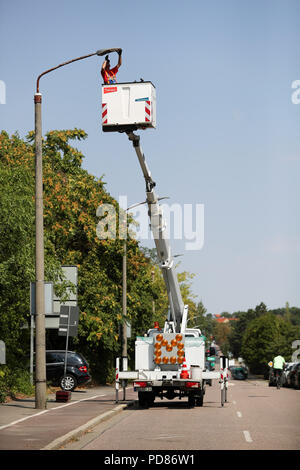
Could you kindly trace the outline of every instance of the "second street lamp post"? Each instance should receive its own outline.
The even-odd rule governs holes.
[[[122,313],[123,317],[122,330],[122,366],[122,371],[127,371],[128,369],[127,341],[127,277],[127,212],[131,209],[140,205],[147,204],[147,201],[144,201],[133,205],[124,210],[125,214],[125,221],[123,221],[123,231],[122,233],[124,238],[123,245],[122,270]],[[124,380],[123,387],[123,400],[125,400],[125,389],[126,385]],[[155,304],[153,300],[153,311],[153,315],[155,312]],[[167,197],[162,197],[157,200],[169,199]],[[152,281],[154,281],[154,271],[152,271]]]
[[[125,237],[123,244],[123,248],[122,271],[122,312],[123,316],[122,333],[122,370],[127,372],[128,368],[127,343],[127,323],[126,319],[127,315],[127,240]]]
[[[124,210],[126,215],[123,221],[123,232],[122,234],[124,238],[123,243],[122,269],[122,314],[123,318],[122,327],[122,349],[121,353],[122,361],[122,371],[127,371],[128,369],[127,341],[127,230],[128,232],[127,223],[127,214],[129,210],[137,206],[141,205],[146,204],[146,200],[145,202],[138,203],[131,206]],[[126,390],[126,380],[124,380],[122,384],[123,392],[123,400],[125,400]]]
[[[70,60],[45,71],[38,76],[36,84],[36,92],[34,96],[35,116],[35,246],[36,298],[35,302],[36,308],[36,364],[35,373],[36,377],[35,382],[35,407],[38,409],[46,409],[46,372],[45,349],[45,311],[44,288],[44,240],[43,217],[43,176],[42,153],[42,96],[39,90],[39,86],[40,78],[46,74],[66,65],[95,55],[102,56],[106,53],[114,51],[116,49],[103,49],[96,52]]]

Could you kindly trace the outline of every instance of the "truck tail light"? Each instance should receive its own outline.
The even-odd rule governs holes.
[[[197,382],[186,382],[186,387],[189,388],[193,388],[197,387],[198,388],[200,384]]]
[[[147,382],[141,381],[137,381],[139,382],[134,382],[134,387],[140,387],[144,388],[147,387]]]

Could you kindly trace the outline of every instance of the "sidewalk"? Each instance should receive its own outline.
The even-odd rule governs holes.
[[[126,400],[123,402],[123,389],[119,390],[119,404],[115,403],[115,388],[108,386],[80,389],[73,391],[71,401],[64,403],[58,403],[55,399],[55,394],[48,396],[47,410],[35,410],[35,397],[15,400],[4,404],[0,404],[0,450],[48,450],[57,449],[71,439],[85,432],[93,426],[121,411],[137,399],[137,394],[133,392],[132,386],[126,389]]]

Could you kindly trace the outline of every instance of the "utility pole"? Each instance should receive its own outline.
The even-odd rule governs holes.
[[[123,316],[122,333],[122,371],[128,371],[127,343],[127,324],[126,320],[127,308],[127,297],[126,299],[127,293],[127,224],[126,227],[126,236],[123,243],[123,249],[122,272],[122,312]],[[126,397],[126,380],[122,380],[123,396],[124,401]]]
[[[127,315],[127,233],[128,229],[127,224],[127,214],[129,210],[135,207],[146,203],[144,202],[136,204],[131,206],[124,210],[125,218],[123,231],[124,229],[123,235],[124,239],[123,244],[122,272],[122,313],[123,317],[122,332],[122,371],[128,371],[127,341],[127,323],[126,319]],[[125,388],[123,383],[124,397],[123,399],[125,399]]]
[[[42,128],[41,111],[42,95],[38,92],[34,94],[35,114],[35,241],[36,239],[35,254],[36,290],[36,355],[35,400],[35,407],[38,409],[46,409],[46,372],[45,349],[45,310],[44,287],[44,239],[43,216],[43,176],[42,153]]]
[[[155,318],[155,301],[153,297],[152,304],[153,318]],[[155,272],[153,268],[151,273],[152,275],[152,282],[154,285],[155,273]]]
[[[123,249],[122,284],[122,312],[123,316],[122,335],[122,371],[128,371],[127,346],[127,324],[126,320],[127,312],[127,240],[125,237],[123,244]]]

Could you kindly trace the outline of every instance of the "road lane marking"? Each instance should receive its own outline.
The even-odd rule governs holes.
[[[83,401],[86,401],[94,399],[98,397],[102,397],[106,395],[97,395],[88,398],[82,399],[72,402],[62,405],[53,408],[48,411],[50,411],[60,409]]]
[[[89,400],[94,399],[98,397],[102,397],[106,395],[105,394],[103,395],[97,395],[92,397],[86,398],[72,402],[71,402],[67,404],[41,411],[17,420],[5,425],[0,426],[0,430],[1,430],[19,423],[24,421],[33,417],[39,416],[46,413],[50,411],[54,411],[61,408],[75,404],[80,402]]]
[[[28,416],[25,417],[10,423],[9,424],[0,426],[0,430],[4,429],[10,426],[17,424],[26,420],[32,417],[41,415],[49,411],[50,410],[45,410],[40,412],[39,412],[32,415]]]
[[[236,401],[234,400],[233,399],[233,404],[236,405]]]
[[[249,431],[243,431],[246,442],[249,442],[250,443],[254,441],[252,439]]]
[[[242,413],[238,411],[237,412],[237,416],[240,418],[242,418]]]
[[[186,436],[178,435],[161,435],[157,437],[152,437],[149,439],[154,440],[159,440],[179,438],[183,438]]]

